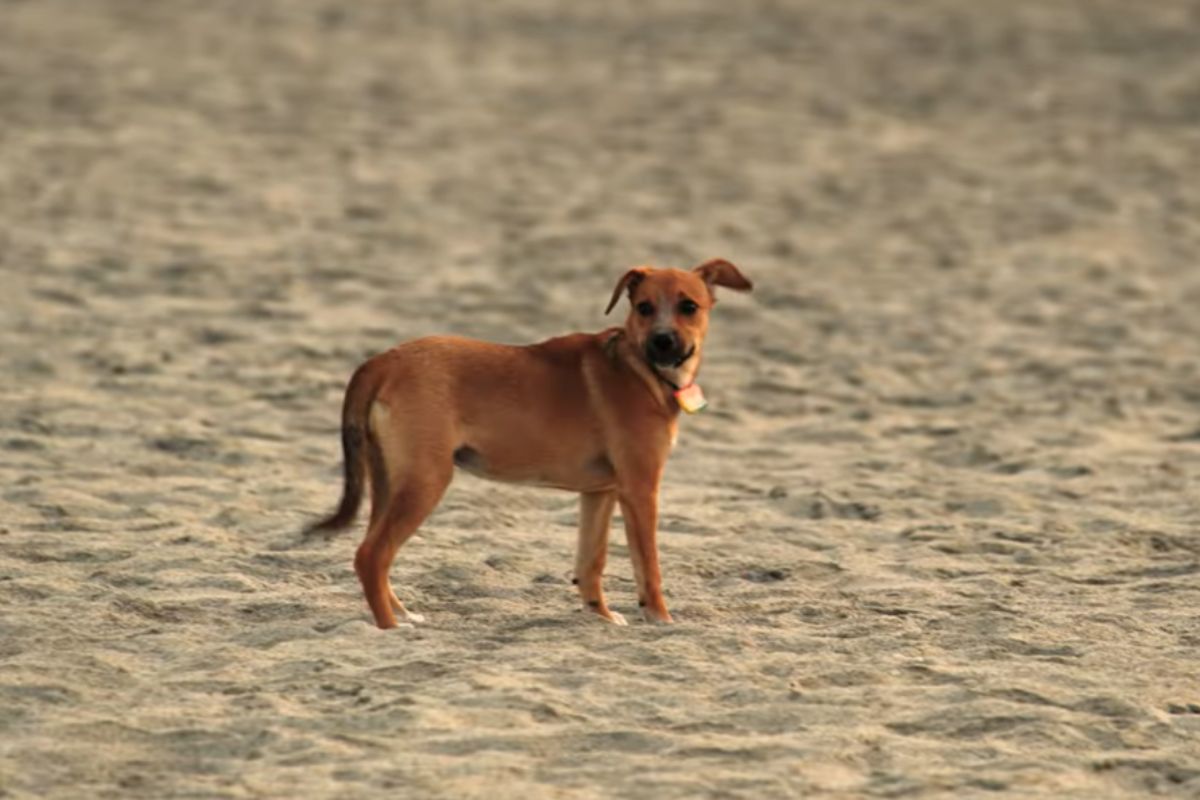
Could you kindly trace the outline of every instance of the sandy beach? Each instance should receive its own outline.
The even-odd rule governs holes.
[[[0,798],[337,798],[1200,797],[1200,3],[1062,0],[871,2],[464,3],[6,0],[0,10]],[[720,296],[700,373],[710,410],[685,420],[662,487],[660,546],[673,627],[603,625],[580,612],[571,581],[578,497],[458,476],[441,506],[397,557],[392,582],[424,626],[381,632],[372,625],[350,562],[363,527],[333,539],[301,539],[300,528],[334,508],[341,486],[339,415],[344,382],[365,357],[417,336],[443,332],[517,344],[618,323],[602,313],[618,275],[635,264],[689,266],[719,255],[738,264],[757,289]],[[605,586],[614,610],[637,618],[628,553],[617,522]]]

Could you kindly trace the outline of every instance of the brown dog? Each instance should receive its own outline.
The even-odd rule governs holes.
[[[608,621],[624,625],[623,617],[608,608],[601,587],[611,515],[620,503],[643,616],[651,622],[672,622],[662,594],[656,539],[658,489],[669,451],[675,440],[680,406],[693,411],[704,404],[695,381],[716,285],[747,291],[753,286],[733,264],[718,258],[688,271],[642,267],[629,270],[619,279],[606,314],[627,290],[632,306],[624,326],[593,334],[575,333],[527,346],[502,345],[451,337],[429,337],[408,342],[368,360],[352,376],[345,395],[342,428],[345,485],[338,510],[309,531],[343,529],[353,520],[362,499],[364,473],[370,477],[372,503],[369,528],[353,562],[378,627],[388,628],[422,619],[406,610],[391,588],[388,571],[397,551],[440,502],[456,466],[490,479],[544,485],[581,493],[581,508],[575,578],[586,608]]]

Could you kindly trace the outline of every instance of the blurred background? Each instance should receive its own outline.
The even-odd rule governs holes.
[[[147,342],[188,351],[232,335],[295,342],[301,332],[367,352],[431,329],[516,341],[602,324],[595,312],[614,275],[632,264],[688,265],[719,254],[741,264],[762,285],[755,322],[740,335],[823,361],[800,382],[827,381],[829,336],[868,360],[910,359],[888,381],[928,381],[930,390],[989,377],[940,374],[968,348],[973,369],[996,356],[1031,380],[1064,379],[1057,343],[1085,349],[1125,379],[1080,401],[1100,405],[1158,388],[1171,371],[1189,368],[1170,340],[1193,335],[1198,282],[1197,133],[1200,103],[1196,2],[1160,2],[1130,14],[1120,2],[884,3],[639,4],[300,2],[17,2],[4,3],[0,40],[0,206],[6,219],[0,249],[11,298],[53,297],[22,323],[40,327],[74,301],[93,304],[87,350],[105,361],[134,360]],[[1141,338],[1155,346],[1155,367],[1109,360],[1111,349]],[[1030,361],[1008,351],[1030,339],[1048,347]],[[262,317],[237,333],[231,314]]]
[[[916,2],[508,2],[0,0],[0,597],[0,654],[12,667],[0,782],[35,795],[82,786],[154,796],[268,794],[289,786],[336,796],[399,785],[436,792],[653,791],[656,796],[1012,791],[1027,797],[1196,791],[1197,596],[1200,451],[1200,4],[1192,0],[920,0]],[[437,623],[431,633],[381,642],[365,623],[346,539],[297,548],[295,531],[335,503],[339,481],[338,411],[345,380],[360,360],[401,340],[439,331],[517,343],[620,323],[601,314],[617,276],[634,264],[689,266],[727,257],[756,282],[755,294],[721,296],[702,373],[711,411],[687,421],[663,491],[664,562],[678,629],[617,639],[577,623],[569,583],[575,498],[461,480],[395,569],[402,597]],[[629,612],[628,563],[617,532],[609,571],[614,607]]]

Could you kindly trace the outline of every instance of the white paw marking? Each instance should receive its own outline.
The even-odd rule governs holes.
[[[617,612],[609,610],[607,617],[596,609],[584,604],[583,610],[589,613],[602,621],[620,626],[625,626],[628,624],[624,617]]]
[[[666,625],[674,623],[670,618],[663,618],[652,612],[647,608],[642,608],[642,614],[643,620],[649,623],[657,625]]]

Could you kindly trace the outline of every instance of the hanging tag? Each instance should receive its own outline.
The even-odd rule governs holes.
[[[678,390],[674,392],[674,396],[681,409],[690,414],[694,414],[700,412],[707,406],[707,402],[699,385],[694,383],[686,387]]]

